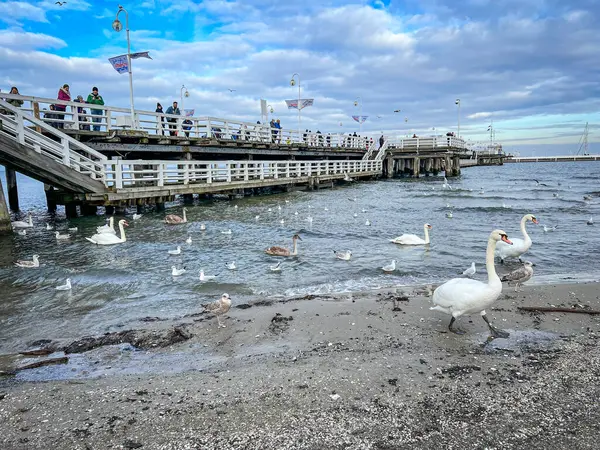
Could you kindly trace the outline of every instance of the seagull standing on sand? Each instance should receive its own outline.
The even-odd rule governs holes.
[[[203,305],[205,311],[211,313],[217,317],[219,327],[225,328],[227,326],[221,322],[220,316],[226,314],[230,310],[231,304],[231,300],[230,296],[226,293],[224,293],[219,300],[205,305]]]
[[[465,270],[464,270],[462,274],[465,276],[470,277],[474,275],[476,273],[476,269],[475,262],[472,262],[471,266]]]
[[[67,278],[65,283],[66,284],[57,286],[55,289],[59,291],[64,291],[71,290],[72,287],[70,278]]]
[[[501,279],[501,281],[505,281],[511,284],[515,284],[515,291],[519,291],[518,290],[519,285],[527,281],[532,277],[533,273],[533,269],[532,266],[536,265],[529,261],[525,261],[523,266],[505,275]]]

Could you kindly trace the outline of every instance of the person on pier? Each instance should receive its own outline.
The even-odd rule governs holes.
[[[57,99],[64,101],[71,101],[71,95],[69,89],[69,84],[64,84],[58,91]],[[63,114],[58,113],[56,114],[57,118],[64,121],[64,117],[65,117],[64,113],[66,110],[66,105],[59,104],[55,104],[55,110],[58,111],[63,112]],[[57,128],[64,129],[64,122],[59,122],[59,123]]]
[[[170,123],[169,127],[170,129],[169,134],[170,132],[170,136],[177,136],[176,125],[178,119],[176,118],[167,118],[167,123],[168,121]],[[180,109],[178,107],[178,102],[174,101],[172,105],[167,108],[166,113],[166,114],[177,115],[181,115]]]
[[[161,104],[157,102],[155,112],[160,114],[157,118],[157,130],[158,134],[163,135],[164,135],[164,118],[165,120],[163,113],[164,113],[163,108]]]
[[[24,100],[15,99],[8,99],[7,102],[17,108],[23,107],[22,106],[24,102],[22,101]],[[20,94],[17,87],[13,86],[10,91],[10,94],[13,94],[20,95]]]
[[[92,87],[92,93],[89,94],[87,98],[87,103],[92,104],[104,106],[104,101],[102,97],[99,93],[97,87]],[[95,116],[99,116],[103,115],[103,110],[99,109],[91,109],[91,114]],[[101,117],[93,117],[93,123],[101,123]],[[100,125],[93,125],[93,131],[100,131]]]

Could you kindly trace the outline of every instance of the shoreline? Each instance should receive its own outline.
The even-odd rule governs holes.
[[[495,325],[512,333],[509,339],[497,339],[486,345],[487,328],[478,315],[460,318],[458,324],[468,333],[461,337],[447,332],[449,316],[429,310],[430,299],[417,292],[404,297],[404,289],[267,302],[243,308],[233,307],[224,320],[228,328],[217,328],[216,320],[194,314],[181,320],[144,322],[145,333],[156,336],[180,326],[190,337],[177,343],[135,351],[114,346],[100,347],[83,354],[106,374],[97,377],[75,376],[68,380],[34,382],[0,378],[0,447],[8,449],[78,448],[209,449],[322,449],[471,448],[510,449],[514,448],[579,449],[595,448],[600,411],[597,400],[600,389],[600,317],[586,314],[518,312],[517,306],[552,306],[600,309],[596,283],[525,286],[521,293],[507,287],[488,315]],[[126,372],[136,353],[143,353],[148,372]],[[30,371],[85,370],[70,362],[64,365],[44,367]]]

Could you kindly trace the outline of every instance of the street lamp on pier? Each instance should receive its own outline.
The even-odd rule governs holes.
[[[183,111],[183,115],[185,115],[184,106],[184,96],[186,99],[190,95],[185,85],[182,85],[181,89],[180,87],[180,95],[181,111]],[[185,93],[184,91],[185,89]]]
[[[358,123],[359,121],[359,132],[362,133],[362,106],[363,106],[362,102],[362,98],[359,96],[355,98],[354,105],[355,107],[360,105],[360,113]]]
[[[274,110],[272,106],[271,105],[267,105],[267,123],[269,123],[269,113],[273,114],[274,112]]]
[[[294,73],[290,81],[290,86],[294,87],[296,83],[295,79],[293,78],[297,77],[298,81],[297,80],[298,86],[298,101],[297,105],[298,113],[298,132],[300,135],[301,131],[301,103],[300,105],[301,99],[300,100],[301,93],[301,89],[300,76],[298,73]]]
[[[128,12],[119,4],[119,9],[116,15],[116,17],[112,24],[112,28],[117,32],[119,32],[123,29],[123,25],[119,20],[119,15],[121,12],[125,12],[126,22],[127,51],[128,72],[129,74],[130,98],[132,127],[135,127],[135,120],[134,101],[133,92],[132,69],[131,57],[130,38],[130,33],[128,21]]]
[[[457,111],[457,137],[460,137],[460,107],[461,103],[460,99],[457,98],[454,103],[458,106]]]

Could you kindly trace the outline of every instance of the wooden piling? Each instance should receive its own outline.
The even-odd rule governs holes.
[[[93,216],[97,215],[97,206],[95,205],[87,204],[83,204],[82,203],[81,208],[82,215],[87,216]]]
[[[77,205],[76,203],[68,203],[66,204],[65,205],[65,213],[67,218],[78,218]]]
[[[115,207],[113,206],[108,205],[106,206],[105,207],[105,214],[108,215],[114,215],[115,209]]]
[[[6,177],[8,196],[8,200],[9,206],[12,211],[19,211],[19,203],[18,194],[17,179],[15,170],[6,167]]]
[[[2,184],[2,180],[0,178],[0,235],[5,235],[11,233],[12,229],[10,221],[10,217],[6,201]]]
[[[57,204],[55,192],[54,187],[48,184],[44,184],[44,188],[46,199],[47,205],[47,209],[49,213],[53,213],[55,212],[57,208]]]

